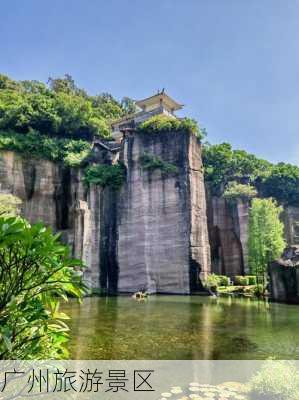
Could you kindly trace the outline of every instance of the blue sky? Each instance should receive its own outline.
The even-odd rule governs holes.
[[[16,79],[34,79],[46,81],[49,76],[59,76],[65,73],[71,74],[78,84],[93,94],[108,91],[118,98],[128,96],[136,99],[147,97],[163,87],[177,100],[185,104],[182,114],[196,118],[208,130],[208,140],[212,143],[228,141],[236,148],[242,148],[272,161],[285,161],[299,164],[299,4],[296,0],[72,0],[1,0],[0,39],[0,71]]]

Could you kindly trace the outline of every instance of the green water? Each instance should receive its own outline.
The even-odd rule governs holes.
[[[274,356],[281,359],[299,359],[299,307],[281,304],[270,304],[246,298],[213,298],[194,296],[152,296],[144,302],[139,302],[129,297],[86,298],[80,306],[73,300],[62,308],[73,318],[69,323],[71,330],[70,352],[73,359],[263,359]]]

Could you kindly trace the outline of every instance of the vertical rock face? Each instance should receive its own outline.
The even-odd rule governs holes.
[[[299,304],[299,246],[291,246],[284,251],[284,253],[280,259],[270,263],[269,268],[270,284],[271,298],[276,301],[297,304]]]
[[[127,137],[124,147],[123,160],[127,168],[127,181],[119,198],[118,225],[118,263],[119,268],[118,291],[123,292],[130,292],[146,288],[149,292],[168,293],[188,293],[198,285],[197,278],[200,271],[202,275],[208,274],[210,268],[209,257],[209,246],[207,230],[205,203],[205,195],[200,155],[200,145],[193,136],[182,133],[171,133],[160,135],[151,134],[137,135]],[[177,167],[177,173],[165,173],[159,168],[151,170],[142,168],[141,158],[145,154],[157,157],[164,162],[171,163]]]
[[[286,238],[287,242],[291,245],[299,245],[299,207],[288,206],[284,208],[283,217],[283,222],[284,220]]]
[[[228,202],[225,198],[208,195],[208,221],[211,249],[212,267],[212,271],[218,274],[225,274],[231,276],[240,275],[248,272],[247,257],[248,203],[240,200],[233,203]]]
[[[88,188],[82,183],[82,173],[45,160],[29,160],[9,151],[1,152],[0,165],[0,191],[14,194],[22,200],[22,215],[33,223],[40,220],[62,234],[62,239],[70,245],[74,256],[82,259],[86,265],[85,278],[90,287],[111,292],[133,292],[145,287],[149,292],[170,293],[187,293],[200,288],[201,282],[198,276],[205,277],[210,271],[210,252],[207,228],[206,203],[199,143],[195,137],[185,132],[156,135],[134,135],[126,138],[119,156],[124,162],[127,168],[127,179],[120,192],[116,192],[108,187],[104,188],[92,185]],[[173,166],[171,171],[163,172],[163,168],[143,169],[140,160],[145,153]]]
[[[68,187],[63,187],[63,171],[59,166],[44,160],[30,160],[24,159],[13,152],[8,151],[1,153],[0,162],[0,188],[1,192],[11,193],[18,197],[22,200],[22,213],[26,218],[32,222],[42,221],[53,228],[58,228],[63,229],[67,223],[68,216],[68,212],[65,208],[65,203],[68,199],[62,198],[62,194],[68,191]]]

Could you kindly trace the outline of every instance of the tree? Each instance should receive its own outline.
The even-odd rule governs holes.
[[[137,110],[137,108],[134,101],[131,98],[127,97],[123,97],[121,101],[121,106],[123,107],[125,114],[132,114],[136,112]]]
[[[19,217],[0,217],[0,359],[54,359],[67,358],[68,354],[66,347],[68,336],[68,328],[64,321],[68,317],[59,311],[60,299],[67,300],[68,294],[80,298],[83,294],[85,289],[81,276],[81,261],[69,258],[69,249],[60,243],[58,235],[53,235],[50,229],[45,227],[40,223],[31,226],[27,221]]]
[[[279,201],[291,205],[295,206],[299,206],[299,167],[294,165],[283,163],[279,163],[274,166],[270,175],[264,178],[261,184],[261,190],[263,195],[268,197],[269,196],[276,198]]]
[[[282,207],[277,205],[276,201],[271,198],[269,199],[256,199],[258,198],[252,200],[252,204],[249,213],[249,236],[248,241],[249,263],[251,269],[251,273],[256,275],[258,277],[263,277],[263,282],[265,281],[265,277],[268,265],[268,263],[281,256],[285,246],[284,233],[284,227],[279,218],[282,211]]]
[[[255,188],[253,186],[249,185],[240,184],[234,181],[230,182],[229,182],[225,190],[223,195],[226,199],[231,200],[235,200],[240,199],[245,200],[249,200],[257,196],[257,192]]]
[[[101,136],[107,138],[111,136],[110,125],[111,120],[118,118],[128,112],[120,103],[107,93],[97,96],[90,96],[82,89],[77,87],[72,77],[66,74],[63,78],[49,78],[48,82],[48,86],[38,81],[14,81],[4,75],[0,75],[0,130],[26,134],[32,130],[35,130],[44,135],[57,137],[92,140],[95,135]]]
[[[205,179],[209,184],[213,193],[217,195],[221,194],[224,187],[231,181],[241,181],[241,183],[247,183],[254,184],[257,178],[261,179],[271,173],[272,164],[268,162],[242,150],[233,150],[229,143],[223,143],[216,145],[205,144],[203,151],[203,162],[205,174]]]

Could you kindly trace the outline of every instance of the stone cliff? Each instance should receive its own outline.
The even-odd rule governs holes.
[[[93,185],[87,187],[83,184],[81,171],[68,168],[43,160],[22,158],[18,154],[7,151],[1,153],[0,164],[0,191],[14,194],[22,200],[22,215],[32,222],[40,220],[62,234],[63,240],[71,246],[74,256],[82,258],[86,265],[85,278],[91,288],[104,290],[110,292],[132,292],[145,288],[151,292],[166,293],[187,293],[201,288],[201,281],[210,271],[210,251],[207,224],[205,191],[200,153],[201,147],[197,139],[191,134],[173,132],[159,135],[130,135],[124,140],[119,156],[127,168],[126,181],[120,191],[115,191],[108,187],[103,188]],[[140,161],[145,152],[175,166],[175,172],[166,173],[158,168],[153,170],[145,170]]]
[[[199,143],[193,135],[172,132],[161,135],[130,135],[124,143],[123,160],[127,168],[127,180],[121,192],[118,213],[118,235],[119,291],[137,290],[145,286],[150,292],[187,293],[200,287],[198,279],[198,271],[203,278],[210,272],[210,253],[207,226],[205,193]],[[144,170],[140,164],[140,159],[144,153],[154,156],[177,167],[177,173],[165,174],[159,169],[149,170]]]
[[[293,304],[299,304],[299,246],[289,246],[284,252],[281,258],[269,264],[270,288],[271,296],[272,300],[281,302],[285,302]]]
[[[249,203],[240,199],[231,203],[222,197],[211,196],[209,193],[209,188],[207,188],[208,196],[208,223],[210,240],[212,269],[215,273],[229,276],[242,275],[249,272],[247,256],[247,238]]]
[[[170,132],[161,134],[127,134],[117,155],[126,167],[126,179],[119,191],[94,185],[83,185],[82,170],[71,169],[45,160],[23,158],[14,152],[4,151],[0,152],[0,192],[11,193],[22,199],[22,213],[31,223],[40,220],[62,234],[63,240],[70,245],[73,255],[83,259],[86,265],[85,278],[91,289],[112,292],[132,292],[145,288],[151,292],[187,294],[201,289],[201,282],[210,271],[231,276],[248,273],[247,251],[248,203],[244,201],[229,202],[223,198],[212,196],[204,184],[201,157],[201,145],[192,134]],[[290,245],[299,244],[299,208],[285,207],[283,215],[287,240]],[[144,168],[141,161],[144,153],[174,167],[172,171],[166,172],[159,168]],[[97,147],[95,159],[101,162],[110,162],[115,159],[117,153],[109,154],[105,148]]]
[[[247,248],[249,213],[249,202],[245,200],[239,199],[235,201],[229,201],[222,197],[211,196],[209,188],[207,186],[207,206],[208,224],[211,252],[211,267],[212,271],[218,274],[224,274],[232,277],[236,275],[249,274],[249,270]],[[295,207],[285,206],[281,217],[285,227],[285,236],[286,240],[289,245],[299,245],[299,208]]]

